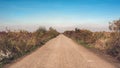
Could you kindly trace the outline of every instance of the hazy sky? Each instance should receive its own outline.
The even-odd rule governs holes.
[[[23,28],[27,29],[32,30],[36,29],[36,27],[41,26],[45,26],[47,27],[52,26],[58,29],[58,30],[71,29],[74,27],[87,28],[87,29],[96,30],[107,30],[108,22],[113,20],[118,19],[120,18],[120,0],[0,0],[0,29],[3,30],[6,26],[12,29],[19,29]]]

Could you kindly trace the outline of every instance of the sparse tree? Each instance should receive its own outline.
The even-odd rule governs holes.
[[[115,20],[115,21],[109,23],[109,29],[116,32],[120,32],[120,18],[119,20]]]

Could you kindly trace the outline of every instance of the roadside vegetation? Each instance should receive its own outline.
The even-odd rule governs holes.
[[[33,50],[37,49],[37,48],[42,46],[44,44],[49,40],[55,37],[59,34],[56,30],[51,27],[50,26],[49,30],[47,30],[43,27],[38,28],[35,32],[29,32],[24,30],[16,31],[11,31],[9,30],[0,32],[0,68],[4,67],[2,66],[4,65],[11,62],[12,61],[20,57],[32,52]]]
[[[112,31],[107,32],[103,31],[104,32],[93,32],[89,30],[75,28],[75,30],[73,31],[65,31],[64,34],[65,35],[71,38],[77,42],[77,43],[81,44],[86,47],[89,48],[93,48],[99,50],[99,51],[109,55],[120,61],[120,20],[116,20],[114,21],[109,23],[109,27],[108,28]]]

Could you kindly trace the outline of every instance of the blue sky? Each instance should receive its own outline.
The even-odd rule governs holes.
[[[70,27],[80,27],[94,29],[98,28],[97,30],[103,29],[101,28],[105,29],[107,28],[108,22],[113,20],[118,19],[120,18],[120,0],[0,0],[0,25],[3,26],[13,26],[14,24],[14,28],[17,28],[16,25],[22,27],[20,26],[28,27],[28,29],[32,27],[33,28],[35,27],[31,25],[47,26],[51,26],[55,27],[59,29],[61,29],[61,27],[64,27],[70,29]],[[0,29],[2,29],[5,27],[1,27]]]

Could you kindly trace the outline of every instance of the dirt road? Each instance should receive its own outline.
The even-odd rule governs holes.
[[[21,60],[9,66],[8,68],[117,68],[115,67],[110,63],[109,63],[106,61],[102,59],[93,53],[89,51],[83,47],[79,45],[78,45],[70,39],[63,35],[59,35],[59,36],[53,39],[48,42],[43,46],[31,54],[25,57]]]

